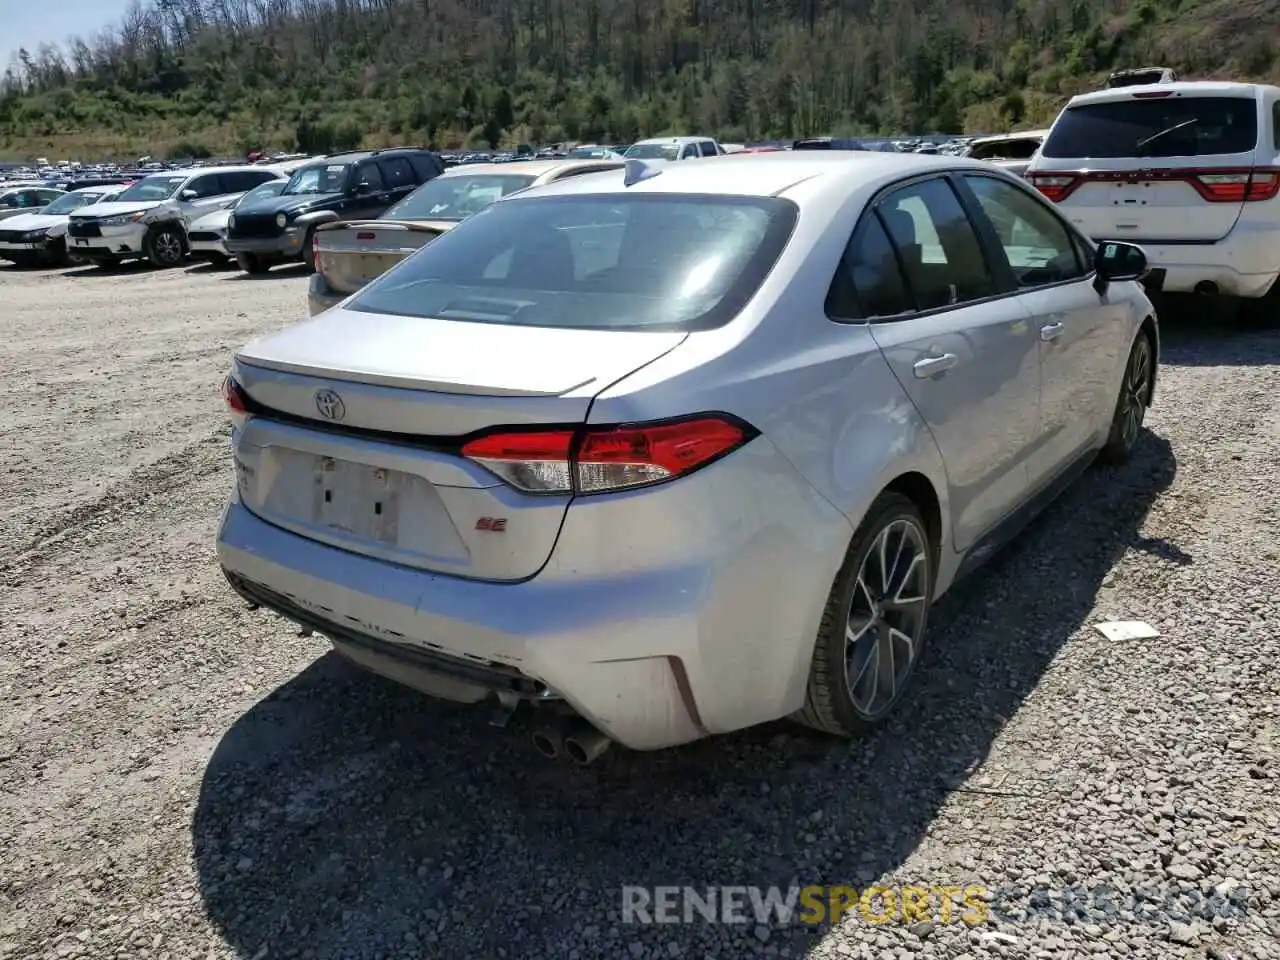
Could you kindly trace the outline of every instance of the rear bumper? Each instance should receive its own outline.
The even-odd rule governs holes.
[[[802,705],[814,640],[830,586],[852,532],[846,520],[808,487],[762,437],[753,457],[749,447],[703,472],[663,488],[598,498],[571,507],[551,559],[540,574],[524,582],[496,583],[432,574],[348,552],[285,531],[256,517],[233,495],[222,520],[217,549],[222,568],[241,595],[330,636],[346,653],[352,647],[439,675],[455,689],[447,698],[472,703],[499,689],[537,700],[545,687],[610,737],[634,749],[657,749],[783,717]],[[682,531],[684,544],[668,542]]]
[[[262,256],[272,256],[285,259],[301,256],[305,232],[291,227],[279,236],[266,238],[228,236],[223,242],[228,255],[251,254]]]
[[[308,291],[308,307],[310,316],[314,316],[327,310],[342,302],[350,295],[333,291],[320,273],[316,273],[311,275]]]
[[[230,256],[223,238],[213,240],[189,238],[189,249],[191,256],[198,259],[211,256],[226,257]]]
[[[1173,244],[1116,237],[1095,238],[1101,240],[1122,240],[1140,245],[1147,255],[1149,267],[1164,272],[1158,291],[1165,293],[1190,293],[1204,291],[1204,284],[1212,284],[1220,295],[1248,298],[1257,298],[1265,295],[1280,274],[1280,230],[1258,231],[1240,227],[1218,242]]]

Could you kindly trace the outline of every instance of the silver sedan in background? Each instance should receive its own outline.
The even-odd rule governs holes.
[[[327,635],[353,661],[441,698],[535,705],[546,719],[533,738],[540,751],[589,763],[614,741],[636,749],[657,749],[787,716],[846,737],[879,724],[901,700],[926,639],[929,606],[1099,457],[1118,464],[1130,457],[1153,395],[1159,344],[1155,313],[1138,283],[1146,264],[1141,248],[1116,242],[1095,247],[1022,180],[979,160],[875,153],[779,152],[659,165],[630,160],[624,169],[575,177],[504,198],[440,236],[336,308],[240,349],[223,388],[232,414],[236,486],[221,522],[217,550],[229,583],[246,599]]]

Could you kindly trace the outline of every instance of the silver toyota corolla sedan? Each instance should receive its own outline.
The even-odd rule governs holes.
[[[730,156],[663,166],[639,161],[505,198],[412,255],[337,308],[242,348],[223,388],[232,414],[236,484],[217,541],[228,580],[245,599],[322,633],[355,662],[444,699],[497,702],[500,717],[529,701],[547,718],[534,736],[542,752],[588,763],[612,742],[652,750],[790,715],[830,733],[854,735],[880,722],[900,700],[923,646],[929,605],[1098,457],[1122,463],[1133,449],[1154,390],[1159,344],[1155,313],[1139,285],[1146,259],[1138,246],[1089,242],[1021,180],[981,161],[895,154],[802,152]]]

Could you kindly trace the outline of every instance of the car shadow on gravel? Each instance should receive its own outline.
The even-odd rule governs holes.
[[[1236,316],[1210,298],[1182,297],[1166,297],[1157,304],[1160,321],[1162,349],[1161,363],[1180,366],[1264,366],[1280,364],[1280,307],[1275,318],[1268,323]]]
[[[257,281],[278,280],[308,276],[310,272],[304,263],[299,263],[282,264],[271,269],[265,273],[255,274],[239,271],[223,279],[230,281]]]
[[[64,271],[62,276],[73,279],[89,279],[105,277],[156,272],[161,272],[144,260],[135,260],[116,264],[112,264],[99,267],[91,264],[87,264],[73,267]]]
[[[934,609],[929,647],[910,696],[885,729],[857,743],[844,743],[781,722],[655,754],[613,749],[588,769],[544,760],[531,747],[523,720],[504,730],[486,726],[487,714],[428,701],[326,655],[253,707],[226,732],[208,763],[192,825],[194,854],[206,910],[224,937],[242,956],[387,957],[665,956],[675,942],[689,955],[741,956],[760,950],[751,926],[729,930],[703,923],[641,927],[618,923],[623,886],[866,884],[901,866],[932,829],[960,848],[969,841],[964,823],[938,820],[944,800],[986,805],[1048,789],[1033,773],[985,786],[981,766],[994,740],[1072,634],[1082,627],[1119,556],[1140,549],[1179,564],[1187,559],[1180,548],[1139,534],[1152,503],[1173,480],[1177,464],[1168,442],[1148,432],[1126,468],[1092,470],[987,567],[959,586]],[[768,944],[801,956],[818,944],[821,927],[771,931]],[[961,859],[916,882],[967,882]]]

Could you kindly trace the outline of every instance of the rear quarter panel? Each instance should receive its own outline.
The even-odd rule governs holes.
[[[813,643],[834,577],[869,506],[888,484],[905,473],[921,473],[935,487],[947,531],[947,490],[940,455],[928,431],[885,362],[866,324],[834,324],[824,313],[825,296],[864,199],[856,197],[835,215],[814,211],[815,225],[802,220],[786,250],[742,315],[722,329],[693,333],[684,344],[597,395],[588,420],[601,423],[662,418],[707,411],[728,411],[754,424],[763,434],[754,453],[759,480],[723,486],[719,495],[770,533],[768,577],[750,565],[751,551],[743,546],[727,585],[706,585],[708,591],[724,590],[735,602],[711,601],[709,638],[722,634],[739,638],[737,651],[716,661],[722,681],[794,709],[802,703]],[[939,588],[945,585],[953,568],[944,533]],[[783,682],[781,692],[767,687],[769,682]],[[566,533],[576,519],[571,507]]]

